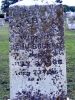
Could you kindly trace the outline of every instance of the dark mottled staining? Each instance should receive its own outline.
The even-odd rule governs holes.
[[[16,65],[20,65],[20,62],[16,62],[18,61],[14,62],[13,66],[15,64]]]
[[[20,64],[21,67],[26,66],[28,66],[29,68],[30,62],[29,61],[23,62],[25,61],[21,61]]]
[[[58,64],[62,64],[62,60],[60,58],[58,61]]]
[[[51,57],[51,51],[47,49],[48,50],[43,50],[39,51],[38,55],[39,59],[40,57],[42,64],[43,62],[46,67],[50,67],[51,65],[51,59],[52,55]]]
[[[38,61],[36,61],[35,64],[37,67],[42,65],[42,63]]]
[[[14,64],[22,67],[26,66],[29,67],[30,63],[29,61],[23,62],[25,61],[17,61],[13,64],[14,66]]]
[[[53,63],[54,65],[57,64],[57,60],[55,59],[53,59]]]
[[[60,100],[60,99],[59,95],[56,99],[56,100]]]
[[[36,29],[35,25],[32,25],[31,28],[31,33],[34,34],[35,34],[37,30]]]
[[[30,53],[29,52],[29,57],[33,57],[38,58],[38,54],[34,54],[33,51]]]
[[[66,98],[67,96],[62,94],[64,94],[64,91],[61,91],[61,92],[56,98],[54,94],[52,97],[51,97],[45,94],[42,94],[40,90],[38,90],[35,92],[34,92],[33,96],[31,91],[25,91],[23,90],[22,92],[18,92],[17,91],[16,96],[13,100],[66,100]],[[53,93],[54,92],[49,93],[52,95]]]
[[[19,95],[20,97],[21,93],[21,92],[18,91],[16,94],[17,95]]]
[[[21,67],[25,66],[25,65],[24,61],[21,61]]]
[[[35,17],[32,17],[32,23],[38,23],[38,19],[36,15]]]
[[[61,85],[61,87],[62,89],[63,85]]]
[[[39,84],[37,81],[36,84]]]
[[[62,11],[58,9],[56,15],[57,13],[57,18],[61,17],[63,14],[63,12]]]
[[[62,59],[58,59],[57,61],[57,59],[53,59],[53,61],[52,61],[54,65],[57,64],[62,64]]]
[[[22,90],[22,94],[26,94],[26,91]]]
[[[33,78],[29,77],[28,80],[29,81],[34,81],[34,78],[32,77]]]
[[[49,29],[51,22],[50,24],[50,20],[49,22],[47,21],[42,23],[42,28],[43,32],[47,33],[47,32],[51,31]]]
[[[52,78],[53,84],[56,85],[56,84],[59,79],[59,77],[56,73],[55,77]]]
[[[28,76],[29,77],[30,76],[30,72],[26,71],[26,69],[20,69],[19,71],[15,71],[16,76],[17,75]]]
[[[50,69],[47,71],[47,75],[50,75],[48,74],[52,75],[57,73],[57,71],[52,69]]]
[[[30,72],[26,72],[28,73],[25,75],[30,76]]]
[[[63,91],[61,90],[63,89],[59,89],[59,92]]]
[[[40,76],[42,74],[53,75],[58,73],[56,69],[51,69],[47,70],[45,67],[43,70],[33,70],[33,74],[36,76]],[[39,79],[40,81],[40,78]]]
[[[47,71],[46,69],[43,69],[43,70],[44,75]]]
[[[33,73],[35,76],[37,75],[36,70],[34,70]]]
[[[39,81],[39,78],[36,80]]]
[[[56,83],[55,79],[52,79],[54,85],[56,85]]]
[[[58,49],[57,51],[56,49],[52,52],[54,56],[57,56],[58,54]]]
[[[14,53],[14,57],[16,60],[19,55],[19,53]]]
[[[46,69],[45,67],[42,71],[43,73],[49,75],[53,75],[59,73],[55,70],[57,69],[52,69],[46,70]]]
[[[60,69],[59,71],[62,76],[62,70]]]
[[[40,75],[41,73],[42,75],[42,71],[40,70],[33,70],[33,74],[36,76]]]

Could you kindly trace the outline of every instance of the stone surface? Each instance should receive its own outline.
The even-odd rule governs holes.
[[[9,23],[10,29],[10,49],[9,58],[10,64],[9,62],[10,70],[10,99],[13,100],[19,100],[19,98],[22,100],[59,100],[59,98],[62,100],[66,100],[67,91],[66,82],[66,61],[65,57],[64,40],[63,14],[63,7],[60,3],[60,5],[46,5],[40,6],[42,5],[24,6],[11,6],[9,11],[10,17]]]
[[[27,6],[40,5],[47,5],[54,4],[55,2],[54,1],[56,0],[20,0],[20,1],[14,4],[10,5],[10,7],[14,6],[18,6],[16,5],[21,6],[25,6],[23,5]],[[59,4],[59,3],[55,3],[57,4]]]

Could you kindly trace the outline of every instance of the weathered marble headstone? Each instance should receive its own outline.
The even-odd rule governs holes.
[[[73,12],[67,12],[66,15],[66,24],[68,29],[74,29],[75,31],[75,13]]]
[[[10,17],[9,25],[10,27],[10,51],[9,55],[10,65],[10,99],[13,100],[17,98],[21,98],[23,100],[60,100],[66,100],[67,91],[66,80],[66,61],[65,57],[64,40],[64,31],[63,22],[64,24],[63,15],[63,8],[62,4],[50,4],[50,1],[46,2],[45,0],[41,1],[41,0],[36,1],[32,0],[26,0],[22,1],[21,1],[11,6],[9,11]]]
[[[4,16],[5,18],[4,14],[1,13],[0,16],[0,26],[4,26],[4,21],[5,23]]]
[[[0,18],[0,26],[4,26],[4,18]]]

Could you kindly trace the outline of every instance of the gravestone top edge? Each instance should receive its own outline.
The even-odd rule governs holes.
[[[18,1],[17,3],[13,4],[12,4],[8,7],[21,6],[33,6],[38,5],[38,6],[51,5],[60,5],[61,3],[54,2],[49,0],[26,0],[28,1],[24,0],[22,1]]]

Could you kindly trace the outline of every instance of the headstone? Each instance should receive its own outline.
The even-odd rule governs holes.
[[[5,23],[4,19],[5,18],[0,18],[0,26],[4,26],[4,21]]]
[[[4,14],[0,14],[0,26],[4,26],[4,21],[5,23],[4,18]]]
[[[75,31],[75,12],[66,12],[66,21],[67,29],[74,29]]]
[[[36,1],[32,0],[26,0],[22,1],[10,6],[9,15],[10,21],[9,19],[10,33],[10,51],[9,55],[10,67],[10,99],[13,100],[19,100],[20,97],[21,99],[22,100],[66,100],[67,91],[66,72],[66,60],[65,56],[64,39],[64,29],[63,24],[64,26],[63,12],[63,8],[62,4],[54,3],[56,4],[51,4],[51,2],[46,0],[41,1],[41,0]]]

